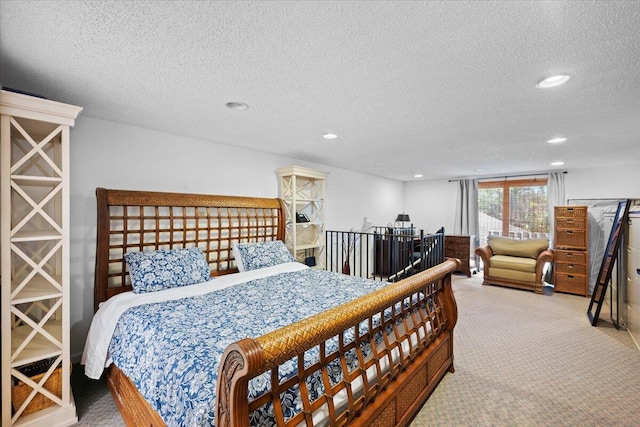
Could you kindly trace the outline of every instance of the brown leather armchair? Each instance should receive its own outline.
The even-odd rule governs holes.
[[[542,293],[544,267],[547,262],[552,262],[554,258],[554,252],[549,247],[549,241],[545,239],[516,240],[502,237],[490,236],[487,245],[476,248],[476,254],[481,257],[484,267],[484,276],[483,285],[498,285],[529,290],[533,290],[537,293]]]

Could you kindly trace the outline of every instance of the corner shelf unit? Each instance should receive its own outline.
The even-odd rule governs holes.
[[[324,261],[325,245],[324,209],[325,183],[328,173],[298,166],[290,166],[277,169],[280,189],[279,196],[284,203],[286,215],[286,233],[285,242],[297,261],[304,262],[307,257],[314,256],[318,267],[322,267]],[[297,214],[307,215],[309,222],[296,222]]]
[[[69,260],[69,132],[83,108],[2,90],[0,94],[0,183],[1,217],[0,226],[1,324],[2,360],[1,371],[2,405],[2,426],[66,426],[78,423],[70,385]]]

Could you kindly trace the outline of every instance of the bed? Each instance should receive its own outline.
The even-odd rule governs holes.
[[[167,367],[159,352],[191,358],[186,362],[181,359],[176,364],[208,364],[216,367],[215,373],[186,374],[200,395],[211,398],[209,415],[193,408],[189,424],[228,426],[269,425],[296,426],[343,425],[389,426],[408,425],[447,372],[453,372],[453,331],[458,314],[451,286],[451,273],[458,267],[455,259],[390,285],[309,268],[293,261],[246,271],[237,270],[247,259],[237,260],[234,243],[250,247],[284,240],[286,223],[280,199],[96,189],[98,208],[95,296],[96,313],[91,330],[104,307],[116,307],[122,301],[137,301],[139,295],[133,294],[125,253],[193,249],[203,254],[211,281],[147,294],[150,302],[120,308],[124,315],[111,316],[117,333],[109,343],[109,357],[103,361],[107,384],[127,425],[136,426],[180,425],[185,415],[166,416],[167,407],[181,406],[180,396],[155,389],[139,376],[145,375],[158,379],[166,374],[126,372],[128,366],[150,360]],[[252,310],[239,309],[253,298],[270,302],[280,288],[288,297],[287,304],[273,301],[270,309],[260,312],[265,324],[252,319],[248,333],[229,343],[200,329],[201,324],[215,323],[222,312],[227,336],[242,334],[242,323]],[[175,334],[197,323],[200,340],[180,338],[163,345],[160,338],[143,344],[129,335],[155,325]],[[197,349],[174,347],[183,342],[201,341],[214,347],[226,343],[219,357]],[[278,311],[298,313],[297,318],[285,325]],[[121,356],[115,346],[120,343],[129,356]],[[317,306],[305,301],[302,294],[319,301]],[[234,305],[242,315],[234,325]],[[170,403],[161,406],[153,396],[159,396]],[[198,295],[183,296],[185,290]],[[179,380],[165,379],[170,385]]]

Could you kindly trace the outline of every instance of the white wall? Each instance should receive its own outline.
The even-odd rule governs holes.
[[[611,198],[616,199],[633,198],[637,199],[640,198],[640,163],[623,166],[570,170],[565,177],[565,181],[566,195],[567,199],[604,199]]]
[[[449,233],[453,233],[454,220],[456,205],[457,187],[457,182],[448,182],[448,180],[428,180],[424,181],[415,181],[405,183],[405,204],[406,210],[415,226],[420,229],[424,229],[428,233],[432,233],[436,231],[441,227],[445,227],[445,232]]]
[[[325,211],[327,229],[346,230],[360,227],[365,216],[375,225],[384,225],[393,221],[398,212],[408,212],[415,226],[431,233],[443,226],[452,233],[458,183],[445,180],[401,182],[270,154],[174,135],[88,117],[81,115],[71,133],[71,315],[71,354],[77,357],[82,350],[93,313],[93,284],[95,255],[96,214],[95,187],[124,189],[274,197],[278,196],[278,183],[275,172],[277,168],[294,164],[328,171]],[[635,167],[618,167],[572,170],[565,176],[567,198],[640,198],[640,163]]]
[[[385,225],[392,220],[402,207],[404,184],[400,182],[255,151],[183,137],[84,116],[80,116],[71,132],[71,329],[71,355],[77,357],[81,353],[93,313],[93,284],[95,263],[96,211],[95,188],[100,187],[120,189],[273,197],[278,197],[278,183],[275,170],[281,166],[298,165],[329,171],[326,186],[325,221],[328,229],[346,230],[360,227],[365,216],[375,224]]]
[[[445,180],[410,181],[405,184],[405,207],[416,227],[432,232],[444,225],[446,232],[453,233],[453,229],[458,185],[457,181],[449,182]],[[565,177],[566,199],[631,198],[640,199],[640,164],[624,166],[569,170]]]

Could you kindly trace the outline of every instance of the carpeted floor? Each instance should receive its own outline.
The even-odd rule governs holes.
[[[459,311],[459,318],[454,334],[455,373],[446,376],[413,422],[412,426],[640,426],[640,353],[627,331],[616,330],[611,323],[601,320],[596,328],[591,326],[586,315],[589,299],[566,294],[538,295],[531,292],[481,285],[480,275],[467,279],[454,281],[454,289]],[[608,317],[608,307],[603,307],[601,318]]]
[[[453,284],[459,315],[454,338],[455,374],[447,374],[413,422],[412,427],[437,426],[640,426],[640,352],[627,332],[617,330],[606,320],[608,308],[604,306],[598,327],[591,327],[586,315],[589,299],[566,294],[539,295],[526,291],[481,285],[481,275],[470,278],[455,275]],[[75,366],[72,375],[72,385],[80,426],[104,426],[115,427],[125,425],[103,381],[93,381],[84,376],[82,366]]]

